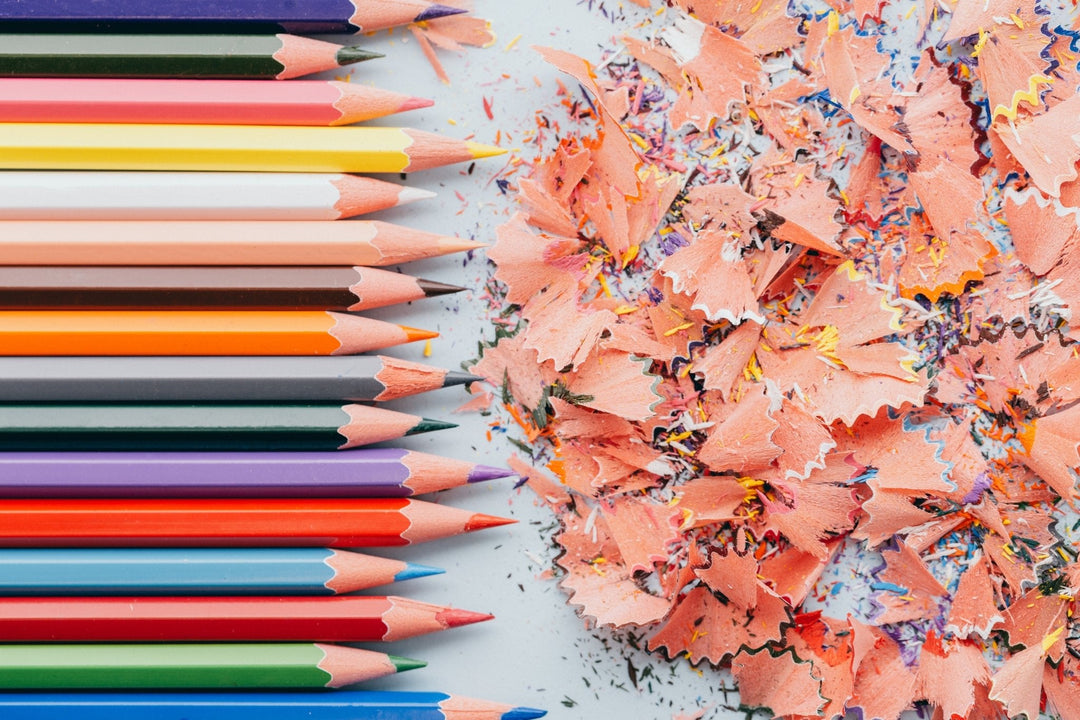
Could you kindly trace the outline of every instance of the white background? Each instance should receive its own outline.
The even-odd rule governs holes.
[[[447,574],[396,585],[391,591],[423,600],[494,613],[494,621],[387,646],[389,652],[429,660],[430,667],[379,682],[376,688],[443,691],[547,709],[551,718],[664,719],[707,707],[706,719],[747,717],[734,709],[739,703],[728,673],[640,653],[605,633],[587,629],[554,581],[540,576],[551,565],[554,518],[546,508],[536,506],[529,489],[515,490],[513,478],[441,493],[438,502],[518,519],[518,524],[431,544],[374,552],[446,568]],[[488,49],[469,48],[463,55],[439,50],[452,84],[446,86],[436,78],[411,33],[398,30],[363,39],[363,45],[388,56],[356,66],[352,80],[434,99],[436,106],[379,122],[403,125],[492,144],[501,129],[503,145],[529,161],[538,153],[533,145],[517,145],[524,132],[536,128],[535,111],[545,109],[566,130],[571,126],[558,107],[556,76],[575,92],[577,83],[546,65],[529,46],[544,45],[572,51],[594,62],[639,20],[653,17],[653,12],[607,2],[608,10],[635,19],[605,20],[599,3],[592,9],[573,0],[533,3],[510,0],[476,0],[475,15],[490,19],[498,40]],[[372,313],[381,318],[440,331],[429,358],[422,357],[422,344],[394,349],[387,354],[455,369],[477,356],[477,341],[494,337],[482,288],[490,270],[481,253],[469,261],[459,255],[401,266],[402,270],[421,277],[468,286],[469,292]],[[438,192],[440,197],[372,216],[410,226],[494,242],[494,229],[514,211],[513,195],[502,195],[491,178],[510,156],[479,161],[470,177],[461,166],[409,175],[406,183]],[[497,416],[453,415],[453,410],[469,399],[465,390],[453,388],[390,404],[394,408],[461,423],[458,429],[406,439],[400,446],[502,466],[514,448],[497,433],[490,443],[484,435]],[[485,117],[483,98],[491,99],[494,121]],[[628,661],[637,668],[638,688],[631,683]]]

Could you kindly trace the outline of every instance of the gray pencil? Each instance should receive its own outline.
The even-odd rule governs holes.
[[[164,357],[0,357],[0,402],[243,402],[383,401],[477,380],[476,376],[383,356]]]

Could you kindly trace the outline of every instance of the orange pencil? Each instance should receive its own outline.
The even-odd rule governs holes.
[[[224,356],[333,355],[356,354],[407,342],[437,337],[436,333],[343,313],[320,311],[44,311],[0,311],[0,356],[118,356],[203,355]]]

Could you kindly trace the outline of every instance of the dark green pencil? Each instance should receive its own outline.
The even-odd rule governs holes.
[[[122,78],[287,79],[333,69],[344,65],[382,56],[362,49],[286,34],[266,35],[145,35],[100,34],[0,34],[0,77],[99,77]]]
[[[0,450],[327,450],[346,449],[452,427],[456,425],[365,405],[311,404],[82,404],[0,404]]]

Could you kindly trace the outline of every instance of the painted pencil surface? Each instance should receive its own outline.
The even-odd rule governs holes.
[[[165,312],[146,310],[0,310],[0,356],[104,356],[211,355],[230,356],[287,355],[350,355],[435,337],[436,333],[343,313],[305,310],[172,310]]]
[[[218,356],[183,357],[126,357],[0,357],[0,402],[176,402],[267,401],[271,402],[386,401],[478,380],[477,376],[384,356],[334,356],[330,357],[276,356],[240,357]]]
[[[385,266],[484,247],[481,243],[402,227],[379,221],[329,222],[325,221],[128,221],[0,221],[0,265],[109,265],[160,266],[181,265],[238,266],[287,265]]]
[[[62,78],[66,77],[244,79],[291,79],[383,56],[358,47],[346,46],[284,33],[274,35],[72,34],[36,34],[0,34],[0,77]]]
[[[88,171],[0,171],[0,221],[17,220],[81,221],[94,220],[157,221],[226,220],[325,221],[353,217],[436,196],[432,192],[363,176],[331,173],[106,172]]]
[[[511,523],[515,521],[412,499],[235,499],[33,499],[0,501],[0,547],[212,547],[224,545],[236,547],[362,547],[409,545]]]
[[[357,311],[398,304],[461,291],[466,288],[431,281],[377,268],[321,266],[204,267],[200,266],[138,267],[134,266],[0,266],[0,309],[159,309],[204,310],[311,309]]]
[[[424,662],[367,650],[319,643],[190,643],[111,644],[6,644],[0,653],[0,690],[73,689],[127,689],[306,688],[338,688],[425,666]]]
[[[0,548],[0,596],[234,595],[335,595],[442,573],[442,569],[336,549],[308,547],[272,548],[118,548]]]
[[[35,0],[32,4],[20,0],[0,0],[0,28],[22,32],[60,28],[66,31],[100,31],[108,28],[128,32],[205,32],[215,30],[237,32],[294,32],[300,34],[328,34],[370,32],[409,23],[427,21],[466,12],[459,8],[418,0],[261,0],[130,0],[86,3],[75,0]]]
[[[141,123],[335,126],[351,124],[429,106],[432,101],[393,92],[366,85],[335,81],[295,81],[287,83],[269,83],[258,80],[204,80],[197,83],[174,79],[78,78],[0,78],[0,122],[107,123]]]
[[[384,692],[341,690],[332,693],[309,691],[283,693],[205,692],[165,693],[134,692],[122,693],[48,693],[14,692],[0,694],[0,714],[7,720],[118,720],[220,720],[227,717],[233,720],[298,720],[315,717],[321,720],[433,720],[528,720],[545,716],[545,711],[435,692]]]
[[[0,597],[0,641],[5,642],[310,642],[368,642],[400,640],[492,619],[491,615],[426,603],[394,596],[347,596],[321,597],[158,597],[154,596],[80,597]]]
[[[11,450],[343,450],[456,426],[450,423],[359,404],[317,404],[217,403],[210,405],[183,403],[124,404],[110,403],[86,403],[0,404],[0,449]]]
[[[340,452],[223,452],[203,453],[181,452],[0,452],[0,498],[187,497],[409,497],[512,475],[509,470],[407,450],[391,448],[371,448]]]
[[[0,123],[0,169],[253,171],[264,172],[330,172],[399,173],[418,171],[502,154],[498,148],[411,129],[355,126],[338,128],[211,125],[24,123]]]

